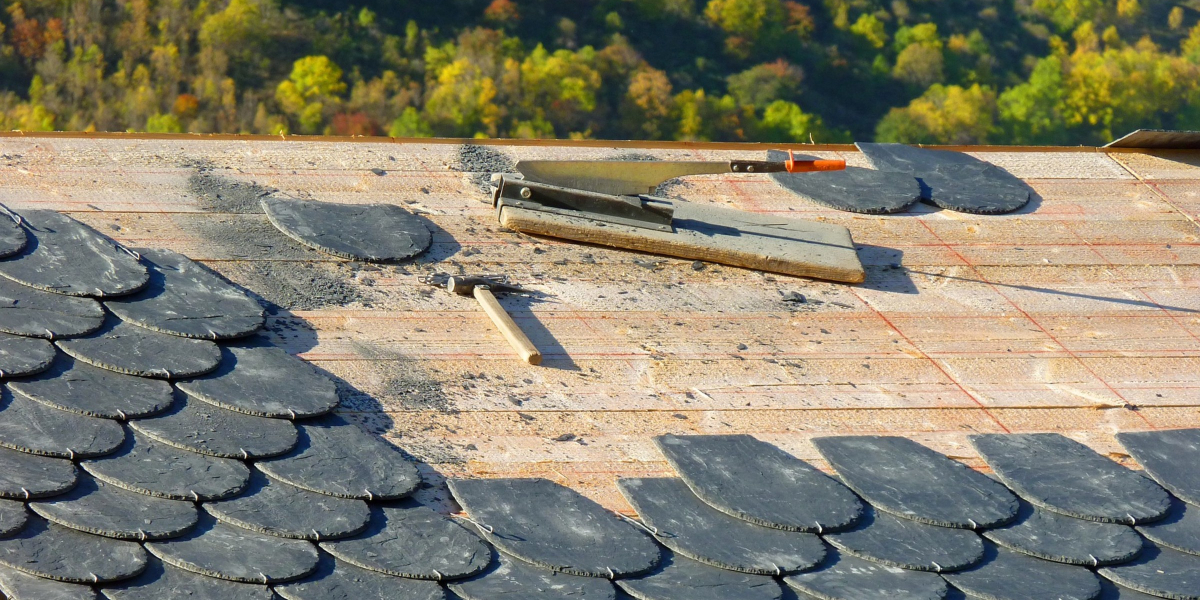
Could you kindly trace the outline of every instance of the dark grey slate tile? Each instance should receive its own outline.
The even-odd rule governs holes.
[[[1138,432],[1126,432],[1115,434],[1118,440],[1141,465],[1147,474],[1177,497],[1194,505],[1200,505],[1200,470],[1194,467],[1200,463],[1200,429],[1177,429],[1173,430]]]
[[[216,370],[222,357],[219,347],[211,341],[185,338],[161,333],[113,319],[104,329],[85,337],[56,341],[59,348],[75,359],[97,367],[129,375],[168,379],[198,376]]]
[[[1159,596],[1152,596],[1117,585],[1105,579],[1101,579],[1102,592],[1097,600],[1160,600]]]
[[[281,537],[307,540],[336,539],[351,536],[364,531],[370,519],[370,510],[362,500],[341,498],[315,493],[274,480],[260,473],[252,472],[250,483],[242,494],[233,498],[204,503],[205,510],[221,521],[262,533]]]
[[[48,210],[22,210],[28,243],[21,253],[0,262],[0,275],[22,284],[47,291],[66,295],[104,297],[124,295],[138,291],[148,283],[148,272],[135,256],[118,247],[113,241],[70,217]]]
[[[122,448],[113,454],[99,459],[83,461],[80,466],[97,479],[131,491],[163,498],[198,502],[226,498],[241,492],[249,482],[250,469],[240,460],[209,456],[163,444],[134,431],[128,438]]]
[[[573,490],[543,479],[462,479],[448,481],[451,492],[473,519],[480,523],[484,536],[498,548],[516,557],[550,569],[580,575],[612,578],[633,576],[649,572],[659,563],[660,549],[648,535]]]
[[[977,534],[969,530],[941,527],[868,509],[866,516],[854,529],[825,535],[824,539],[845,553],[891,566],[921,571],[950,572],[970,567],[983,559],[985,545]]]
[[[317,571],[305,579],[275,586],[275,591],[286,600],[389,600],[400,598],[407,600],[440,600],[446,597],[444,589],[434,581],[400,578],[360,568],[324,555]]]
[[[159,413],[169,408],[173,401],[172,389],[169,383],[120,373],[92,366],[67,356],[60,356],[50,369],[31,378],[10,381],[5,384],[14,392],[24,397],[58,409],[94,417],[123,420],[143,417]]]
[[[1172,504],[1172,509],[1164,519],[1137,527],[1137,531],[1147,538],[1159,545],[1183,552],[1200,555],[1200,507],[1173,499]]]
[[[308,541],[281,538],[258,533],[243,528],[221,523],[210,517],[202,516],[199,524],[193,531],[183,537],[144,544],[147,550],[165,563],[178,568],[208,576],[231,581],[261,584],[284,582],[302,578],[315,571],[318,561],[318,549]]]
[[[100,304],[91,298],[69,296],[43,291],[0,277],[0,331],[23,336],[52,339],[85,335],[99,329],[103,323],[105,314]]]
[[[177,397],[172,409],[163,414],[148,418],[130,421],[129,425],[134,430],[161,443],[211,456],[242,459],[262,458],[280,455],[293,450],[297,441],[297,431],[294,425],[286,420],[257,417],[227,410],[202,402]]]
[[[819,451],[831,464],[846,484],[876,508],[903,517],[941,526],[973,529],[994,527],[1008,522],[1016,517],[1019,505],[1016,497],[1001,484],[959,462],[946,457],[907,438],[883,436],[816,437],[813,441]]]
[[[760,441],[748,435],[688,436],[663,435],[655,438],[655,443],[696,496],[720,511],[760,525],[788,530],[817,532],[851,526],[862,514],[862,503],[849,489],[806,463],[772,445]],[[808,502],[794,502],[797,497],[808,498]]]
[[[0,211],[9,218],[0,223],[0,258],[10,257],[22,251],[28,245],[28,237],[21,224],[23,220],[5,207],[0,206]]]
[[[397,448],[337,415],[331,415],[313,420],[306,420],[297,424],[301,434],[296,449],[284,457],[262,461],[255,466],[276,479],[307,490],[335,496],[371,500],[392,500],[408,496],[420,486],[421,480],[415,464],[407,459]]]
[[[229,410],[258,416],[295,419],[326,414],[335,408],[339,401],[335,384],[305,362],[276,347],[250,347],[228,346],[222,349],[223,359],[218,370],[203,378],[180,382],[176,385],[189,396]]]
[[[963,153],[920,148],[899,144],[857,143],[858,147],[877,169],[911,174],[921,181],[923,198],[942,208],[974,214],[997,214],[1015,211],[1027,204],[1031,196],[1031,190],[1024,182],[1001,168]]]
[[[1102,576],[1122,586],[1151,595],[1174,600],[1200,600],[1200,557],[1147,542],[1146,548],[1137,559],[1129,563],[1101,568],[1098,573]]]
[[[62,582],[27,574],[9,567],[0,565],[0,592],[9,600],[95,600],[97,596],[93,588],[88,585]]]
[[[267,197],[260,201],[271,223],[285,234],[310,247],[336,256],[375,262],[392,262],[407,259],[419,254],[429,247],[432,237],[423,220],[398,206],[387,204],[339,204]]]
[[[106,301],[105,307],[124,320],[160,332],[180,336],[212,340],[238,338],[252,334],[262,326],[264,319],[263,309],[257,302],[239,289],[184,255],[165,250],[140,250],[143,262],[149,268],[150,280],[146,288],[136,294]]]
[[[29,517],[24,504],[18,501],[0,499],[0,537],[6,537],[15,534],[23,528],[27,522]]]
[[[989,546],[988,555],[982,563],[972,569],[942,575],[948,582],[968,595],[989,600],[1092,600],[1098,597],[1101,591],[1099,581],[1091,571],[1082,567],[1047,561],[993,546]]]
[[[234,582],[203,575],[168,565],[154,557],[150,557],[147,568],[138,577],[105,587],[100,591],[107,600],[275,600],[276,596],[268,586]]]
[[[1142,550],[1142,538],[1132,528],[1122,524],[1108,523],[1079,519],[1040,509],[1023,502],[1018,520],[1003,527],[986,531],[982,534],[991,541],[1008,549],[1046,560],[1090,567],[1121,563],[1133,559]]]
[[[784,590],[776,580],[767,576],[742,573],[711,566],[679,556],[666,558],[660,567],[651,573],[637,578],[616,580],[616,585],[638,600],[782,600]]]
[[[124,427],[112,420],[89,417],[52,408],[30,400],[14,396],[6,390],[0,400],[0,446],[44,456],[75,459],[106,455],[113,452],[121,446],[125,436]]]
[[[618,489],[634,508],[643,522],[653,531],[656,539],[679,555],[720,568],[760,575],[783,575],[808,569],[821,563],[825,555],[825,546],[815,534],[768,528],[732,517],[711,507],[695,496],[680,478],[626,478],[618,481]]]
[[[494,567],[474,578],[448,583],[449,589],[464,600],[616,600],[616,591],[612,584],[601,578],[576,576],[544,569],[498,552]]]
[[[1059,434],[1003,434],[970,436],[970,441],[1001,480],[1025,499],[1038,507],[1070,516],[1104,522],[1131,524],[1147,522],[1162,518],[1170,508],[1170,498],[1164,490],[1152,481],[1094,452],[1086,446]]]
[[[146,566],[146,553],[138,543],[113,539],[84,533],[49,522],[39,517],[31,516],[26,527],[14,536],[0,540],[0,564],[34,575],[71,583],[99,583],[123,580],[138,575]]]
[[[901,569],[831,551],[825,563],[818,569],[789,576],[783,579],[784,583],[800,592],[825,600],[940,600],[948,595],[945,581],[935,573]]]
[[[7,448],[0,447],[0,497],[23,500],[58,495],[71,489],[75,484],[77,475],[75,467],[69,460],[35,455]]]
[[[197,524],[198,510],[191,502],[163,499],[125,490],[84,475],[70,492],[53,498],[29,502],[30,509],[50,521],[79,531],[112,538],[143,541],[149,539],[164,539],[180,536]]]
[[[475,575],[487,568],[491,560],[491,549],[477,536],[458,524],[426,507],[410,502],[393,505],[371,505],[372,518],[366,530],[351,538],[321,542],[319,547],[343,561],[364,568],[399,577],[436,580],[453,580]]]
[[[0,377],[6,378],[33,375],[44,371],[49,368],[54,361],[56,354],[54,347],[51,343],[45,340],[25,337],[0,332]]]
[[[850,166],[841,171],[804,173],[773,173],[769,176],[782,187],[810,201],[839,210],[868,214],[885,214],[903,212],[921,199],[921,185],[911,174],[861,168]],[[782,161],[788,159],[788,153],[771,149],[768,153],[768,161]],[[796,160],[811,160],[817,157],[796,154]]]

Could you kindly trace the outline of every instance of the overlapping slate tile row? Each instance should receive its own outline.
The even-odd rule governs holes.
[[[263,323],[264,313],[256,301],[186,257],[165,251],[132,252],[65,216],[44,210],[0,221],[0,269],[0,374],[5,380],[0,406],[0,592],[9,599],[280,598],[300,600],[445,597],[444,582],[475,575],[490,567],[493,551],[481,538],[449,519],[406,498],[422,483],[415,466],[395,448],[331,412],[339,405],[336,385],[307,364],[251,336]]]

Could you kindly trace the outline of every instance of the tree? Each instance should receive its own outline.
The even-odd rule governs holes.
[[[425,107],[426,117],[435,134],[457,137],[493,137],[497,135],[501,110],[495,103],[497,92],[495,80],[484,75],[479,67],[464,59],[459,59],[441,68],[428,92]]]
[[[645,65],[635,72],[630,79],[621,110],[624,127],[631,135],[651,139],[664,139],[668,137],[671,125],[667,122],[672,110],[672,86],[665,72]]]
[[[967,89],[956,85],[946,86],[934,84],[920,97],[912,101],[907,107],[892,109],[878,125],[876,135],[877,141],[909,143],[974,144],[986,143],[992,131],[996,106],[996,95],[993,89],[976,84]]]
[[[743,105],[748,105],[761,110],[776,100],[788,100],[794,98],[799,92],[804,73],[802,69],[789,63],[783,59],[758,65],[728,78],[728,90]]]
[[[709,0],[704,11],[705,17],[727,34],[726,44],[729,51],[738,56],[748,56],[754,46],[770,42],[783,28],[785,13],[783,3],[779,0]]]
[[[804,112],[796,103],[780,100],[776,100],[766,107],[761,118],[755,128],[755,139],[768,142],[793,143],[807,143],[811,142],[828,143],[840,140],[829,134],[819,116]]]
[[[925,23],[910,27],[904,27],[897,31],[895,38],[895,44],[898,54],[892,72],[893,77],[916,87],[924,88],[944,80],[944,72],[945,62],[943,54],[943,43],[938,34],[937,25],[933,23]]]
[[[327,108],[332,109],[340,100],[340,95],[346,91],[346,84],[342,81],[343,71],[326,56],[308,56],[294,62],[292,71],[288,79],[280,83],[276,89],[275,97],[285,112],[296,118],[301,130],[306,133],[318,133],[324,121]]]

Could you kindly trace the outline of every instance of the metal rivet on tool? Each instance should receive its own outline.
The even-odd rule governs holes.
[[[527,199],[531,198],[532,194],[531,190],[527,187],[523,187],[519,192],[519,194],[522,198]]]

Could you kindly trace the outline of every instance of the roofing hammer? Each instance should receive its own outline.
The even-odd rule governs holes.
[[[498,302],[494,293],[521,293],[527,290],[482,276],[450,276],[445,283],[448,291],[464,296],[473,296],[520,357],[531,365],[541,365],[542,355]]]

